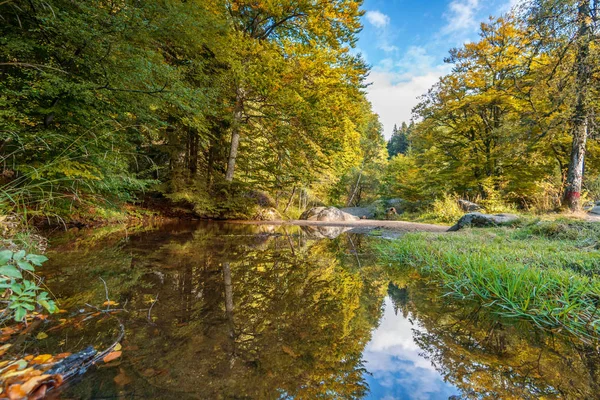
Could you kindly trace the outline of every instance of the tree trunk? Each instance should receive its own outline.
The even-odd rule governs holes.
[[[230,182],[233,180],[240,138],[240,127],[243,114],[243,102],[241,92],[239,88],[236,92],[236,99],[233,120],[232,130],[230,151],[227,168],[226,175],[226,180]]]
[[[296,190],[296,186],[294,186],[289,200],[283,212],[285,214],[292,203]]]
[[[235,338],[235,329],[233,317],[234,308],[231,270],[229,261],[222,264],[223,271],[225,300],[225,307],[226,313],[230,326],[230,336]]]
[[[575,211],[581,209],[581,194],[583,179],[585,154],[589,123],[588,92],[592,74],[590,62],[591,20],[590,0],[580,0],[578,7],[578,19],[579,23],[578,44],[576,63],[576,79],[575,83],[576,95],[576,102],[571,120],[573,141],[563,201],[564,205]]]

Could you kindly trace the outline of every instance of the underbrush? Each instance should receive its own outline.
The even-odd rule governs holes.
[[[571,221],[543,221],[525,224],[516,228],[497,228],[477,230],[468,230],[452,234],[436,234],[418,233],[405,235],[401,240],[379,244],[378,251],[390,263],[413,266],[439,280],[451,295],[466,298],[477,298],[503,316],[527,319],[546,329],[569,332],[585,340],[596,339],[600,333],[600,229],[597,224]]]

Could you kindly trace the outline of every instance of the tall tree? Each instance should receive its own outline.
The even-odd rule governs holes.
[[[232,25],[237,33],[235,37],[239,48],[243,49],[233,64],[235,73],[232,90],[232,117],[231,142],[225,179],[229,182],[233,180],[243,124],[256,117],[261,118],[261,109],[265,104],[265,91],[260,89],[268,89],[269,83],[264,81],[280,74],[277,70],[277,63],[284,63],[289,61],[277,55],[289,53],[285,50],[297,43],[308,44],[316,50],[329,48],[332,58],[329,65],[347,58],[347,48],[354,45],[360,26],[359,18],[364,13],[360,10],[361,0],[342,0],[328,1],[324,0],[266,1],[258,3],[250,0],[227,0],[226,4]],[[257,72],[257,66],[266,67],[259,76],[251,76]]]
[[[555,77],[556,71],[564,71],[570,81],[565,87],[568,96],[565,100],[569,113],[567,122],[572,140],[563,196],[563,205],[573,210],[578,210],[582,207],[581,198],[588,138],[593,125],[592,118],[596,102],[592,88],[593,75],[597,61],[597,54],[592,44],[598,40],[596,10],[598,6],[597,1],[591,0],[534,0],[529,6],[529,22],[534,33],[538,38],[537,51],[555,59],[555,66],[549,79]]]

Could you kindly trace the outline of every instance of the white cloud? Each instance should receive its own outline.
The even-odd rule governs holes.
[[[451,47],[458,46],[477,37],[480,22],[484,17],[484,13],[501,14],[528,0],[496,0],[489,2],[478,0],[451,0],[444,14],[446,24],[438,29],[429,41],[420,46],[411,46],[402,53],[394,44],[396,31],[392,22],[388,16],[378,11],[370,11],[366,13],[366,20],[377,28],[377,47],[387,53],[385,58],[377,63],[371,72],[367,94],[375,112],[379,114],[387,139],[391,136],[394,124],[411,121],[412,110],[418,103],[418,97],[424,95],[440,78],[451,71],[451,66],[443,63],[443,57]]]
[[[390,17],[380,12],[381,11],[369,11],[364,15],[368,22],[376,28],[377,43],[377,47],[387,53],[391,53],[396,51],[399,49],[394,45],[392,44],[394,39],[394,34],[390,29]]]
[[[390,22],[390,17],[376,10],[374,11],[367,11],[365,15],[366,18],[369,23],[380,29],[386,27]]]
[[[399,124],[410,121],[412,116],[412,110],[418,103],[418,97],[423,95],[438,81],[439,77],[447,74],[452,66],[445,64],[436,64],[434,57],[429,54],[425,48],[416,46],[411,46],[400,60],[395,61],[391,58],[384,59],[374,68],[369,77],[370,85],[367,92],[368,98],[373,105],[373,109],[377,112],[384,127],[386,137],[390,137],[395,124]]]
[[[449,9],[445,16],[448,23],[442,29],[442,34],[451,34],[457,32],[461,32],[474,29],[478,27],[477,14],[480,7],[479,0],[453,0],[449,5]]]
[[[418,97],[424,94],[438,81],[439,77],[447,73],[448,67],[444,64],[430,70],[426,70],[419,74],[405,74],[389,71],[375,70],[371,73],[369,81],[372,83],[367,92],[367,96],[372,104],[375,111],[379,116],[384,128],[386,138],[390,137],[395,124],[399,124],[404,121],[409,122],[412,116],[412,110],[418,103]]]

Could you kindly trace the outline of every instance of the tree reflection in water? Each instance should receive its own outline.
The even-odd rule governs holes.
[[[596,394],[596,359],[592,352],[546,335],[524,325],[514,326],[499,320],[476,304],[443,297],[440,289],[411,270],[379,266],[367,253],[371,238],[345,234],[335,239],[312,240],[298,228],[203,223],[196,226],[165,226],[125,237],[119,233],[99,237],[98,232],[64,240],[56,237],[51,269],[46,273],[50,287],[59,296],[64,309],[85,303],[100,304],[106,299],[98,276],[106,280],[112,297],[130,311],[120,316],[127,327],[123,359],[118,367],[100,369],[87,374],[82,381],[68,389],[66,395],[87,398],[133,395],[148,398],[359,398],[369,396],[367,381],[375,382],[378,372],[370,376],[364,367],[378,369],[364,360],[373,334],[377,335],[385,304],[392,306],[398,318],[413,324],[409,339],[417,350],[418,362],[470,398],[584,397]],[[83,343],[94,342],[94,331],[83,337]]]

